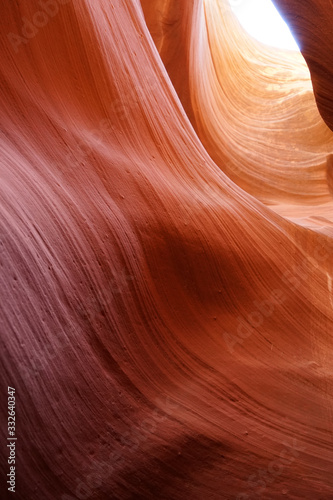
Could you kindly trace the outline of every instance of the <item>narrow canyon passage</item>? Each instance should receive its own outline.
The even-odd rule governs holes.
[[[323,0],[273,1],[290,26],[301,52],[269,47],[251,37],[239,23],[228,0],[3,0],[1,7],[0,110],[1,115],[0,254],[1,280],[1,497],[22,500],[186,499],[197,500],[301,499],[328,500],[333,498],[332,388],[333,274],[333,153],[332,4]]]

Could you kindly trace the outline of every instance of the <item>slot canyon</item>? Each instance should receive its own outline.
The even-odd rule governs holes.
[[[333,0],[273,0],[294,35],[300,51],[270,47],[251,37],[242,27],[231,6],[243,0],[99,0],[2,0],[0,8],[1,38],[0,72],[1,156],[0,214],[1,324],[1,498],[23,500],[333,500]]]

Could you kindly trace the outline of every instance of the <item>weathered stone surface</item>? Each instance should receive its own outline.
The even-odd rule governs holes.
[[[52,0],[48,1],[3,0],[1,7],[1,175],[0,198],[1,222],[0,256],[1,278],[1,407],[6,421],[6,386],[15,387],[17,424],[16,495],[17,500],[192,499],[289,499],[330,500],[333,496],[332,467],[332,303],[332,166],[331,49],[329,27],[332,23],[330,2],[276,2],[295,30],[313,79],[301,55],[267,48],[250,39],[241,29],[226,2],[217,0],[171,1]],[[9,471],[7,450],[2,445],[2,483]],[[312,92],[313,82],[320,115]]]

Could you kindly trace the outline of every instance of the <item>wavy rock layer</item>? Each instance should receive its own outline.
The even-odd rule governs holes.
[[[156,1],[62,0],[46,2],[4,1],[1,10],[2,52],[1,62],[1,266],[3,285],[1,292],[1,395],[11,386],[16,388],[17,438],[16,474],[18,499],[232,499],[332,499],[332,326],[332,133],[320,118],[311,89],[311,81],[301,55],[266,49],[246,36],[223,1]],[[2,454],[2,481],[8,471],[7,453]],[[302,35],[311,45],[312,29]]]

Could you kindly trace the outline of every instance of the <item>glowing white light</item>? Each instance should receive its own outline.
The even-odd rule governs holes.
[[[274,5],[270,0],[229,0],[232,9],[246,31],[253,37],[259,41],[268,45],[284,49],[293,50],[299,50],[299,49],[287,25],[281,17]]]

